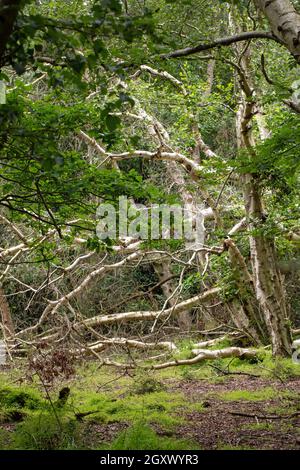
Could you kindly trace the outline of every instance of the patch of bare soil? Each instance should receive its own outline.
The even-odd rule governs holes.
[[[258,378],[243,377],[230,380],[223,383],[213,383],[198,381],[175,384],[173,389],[184,393],[189,402],[203,400],[204,412],[192,412],[185,414],[186,422],[176,430],[176,437],[193,440],[203,449],[217,449],[234,447],[260,449],[300,449],[300,415],[292,417],[292,413],[296,408],[300,409],[300,380],[291,380],[283,384],[277,381]],[[257,391],[266,387],[271,387],[279,391],[299,393],[299,397],[283,400],[279,398],[261,401],[248,401],[244,400],[234,401],[225,401],[215,395],[236,390]],[[276,409],[284,410],[284,415],[291,415],[291,417],[283,419],[264,419],[263,416],[272,416],[281,414]],[[232,414],[236,412],[255,416],[240,416]]]
[[[87,448],[96,448],[104,444],[112,442],[116,438],[119,433],[127,428],[128,424],[123,422],[119,422],[103,424],[92,421],[84,426],[81,434],[82,444]]]
[[[227,376],[225,381],[213,382],[204,380],[198,381],[200,380],[177,381],[171,384],[170,388],[177,392],[182,392],[190,398],[196,398],[198,402],[199,396],[205,396],[210,393],[223,393],[237,390],[254,391],[267,387],[271,387],[281,391],[300,392],[300,378],[294,378],[289,380],[285,380],[283,383],[278,380],[270,378],[241,376],[237,377],[231,376]]]

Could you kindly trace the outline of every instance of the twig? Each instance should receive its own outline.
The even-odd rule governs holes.
[[[282,416],[276,415],[260,415],[253,413],[247,413],[235,411],[231,411],[233,412],[229,412],[229,414],[237,416],[248,417],[258,419],[276,420],[285,419],[291,419],[295,417],[300,416],[300,411],[292,413],[288,415],[280,415]]]
[[[225,370],[214,365],[211,365],[210,363],[209,367],[210,367],[217,370],[223,374],[224,375],[241,375],[253,377],[259,378],[262,376],[260,375],[244,372],[238,371],[233,371]]]

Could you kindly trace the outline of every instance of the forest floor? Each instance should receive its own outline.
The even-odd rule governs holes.
[[[30,383],[21,368],[0,371],[0,447],[4,449],[49,449],[56,448],[79,449],[151,449],[155,450],[174,449],[217,449],[300,449],[300,367],[287,360],[272,365],[270,357],[266,363],[250,364],[238,359],[231,361],[222,361],[190,367],[178,367],[155,372],[124,373],[119,370],[101,367],[92,361],[76,369],[76,374],[68,379],[60,380],[51,387],[52,406],[49,405],[49,397],[38,379]],[[69,387],[70,395],[65,405],[59,406],[58,394],[62,387]],[[63,434],[57,432],[57,419],[64,426]]]
[[[187,422],[178,428],[176,436],[188,436],[204,449],[300,449],[300,414],[294,411],[300,409],[300,379],[289,380],[283,385],[271,380],[244,377],[231,379],[223,383],[213,384],[201,381],[175,385],[184,393],[187,400],[192,401],[194,397],[202,397],[206,412],[193,412],[186,414]]]

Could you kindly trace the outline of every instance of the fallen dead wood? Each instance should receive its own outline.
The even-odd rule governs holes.
[[[191,308],[217,295],[221,292],[221,288],[218,287],[212,288],[196,296],[179,303],[175,306],[164,310],[165,311],[139,311],[96,316],[91,318],[86,319],[74,325],[74,329],[81,329],[84,325],[93,327],[103,325],[142,320],[154,320],[158,318],[162,319],[170,316],[174,316],[189,308]]]
[[[239,339],[240,338],[244,337],[244,335],[238,332],[232,332],[214,339],[209,340],[200,342],[199,343],[195,343],[193,347],[195,350],[198,349],[202,349],[208,347],[213,346],[225,340]]]
[[[194,349],[190,352],[196,357],[200,356],[204,353],[208,356],[204,358],[211,358],[207,355],[211,353],[212,357],[212,359],[220,358],[233,357],[238,357],[242,356],[247,357],[256,357],[257,351],[258,350],[254,350],[246,348],[232,347],[228,347],[230,348],[225,348],[218,350],[208,350],[200,348],[198,349]],[[224,355],[221,354],[227,354],[227,351],[232,351],[232,354],[222,356]],[[244,353],[240,352],[244,350]],[[216,357],[215,353],[217,353]]]
[[[296,340],[294,340],[292,344],[292,348],[295,349],[296,349],[300,348],[300,339]]]
[[[232,371],[220,368],[214,365],[210,365],[208,366],[220,372],[221,374],[226,375],[237,375],[242,376],[240,375],[246,376],[258,378],[262,376],[260,375],[246,372],[236,371]]]
[[[84,417],[91,416],[89,415],[95,414],[101,412],[98,410],[94,411],[90,411],[78,413],[75,413],[75,416],[76,420],[81,421],[82,421]]]
[[[159,342],[153,342],[149,343],[125,338],[111,338],[113,339],[102,340],[98,342],[76,349],[72,351],[76,356],[81,355],[92,353],[93,351],[100,352],[107,348],[111,346],[121,346],[130,348],[134,348],[142,350],[147,350],[164,349],[170,351],[177,351],[176,345],[172,342],[165,341]]]
[[[218,358],[228,358],[233,357],[250,358],[257,357],[258,351],[254,349],[232,347],[229,348],[225,348],[221,350],[216,350],[212,351],[208,350],[202,350],[200,354],[193,358],[189,359],[185,359],[179,360],[175,359],[172,361],[154,365],[142,365],[136,362],[126,363],[122,363],[114,361],[108,358],[101,359],[100,367],[105,366],[111,366],[127,370],[130,370],[139,368],[145,370],[157,370],[164,369],[170,367],[186,365],[192,365],[201,362],[205,360],[214,360]]]
[[[278,420],[283,419],[292,419],[292,418],[300,416],[300,411],[296,412],[286,415],[259,415],[255,413],[247,413],[235,411],[231,411],[233,412],[229,412],[229,414],[237,416],[248,417],[256,419]]]
[[[258,351],[254,349],[243,348],[233,347],[225,348],[220,350],[216,350],[212,351],[203,349],[204,350],[198,350],[198,354],[194,357],[190,359],[176,360],[176,359],[172,361],[157,365],[151,366],[151,368],[157,370],[175,366],[188,365],[196,364],[205,360],[214,360],[220,358],[239,357],[252,358],[257,356]]]
[[[50,316],[55,314],[59,309],[67,304],[71,300],[78,295],[89,286],[92,281],[97,278],[99,282],[108,272],[114,271],[125,267],[134,261],[137,261],[144,256],[143,252],[137,251],[132,253],[120,261],[111,264],[107,264],[100,267],[89,273],[81,283],[71,291],[67,294],[54,301],[50,301],[36,324],[25,329],[17,333],[16,336],[18,337],[30,334],[37,330]]]

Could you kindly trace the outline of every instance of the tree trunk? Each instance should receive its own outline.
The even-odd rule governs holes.
[[[178,302],[178,296],[173,294],[176,287],[173,282],[174,281],[170,280],[160,285],[166,299],[170,299],[168,301],[169,308],[175,306]],[[172,275],[170,267],[170,263],[167,259],[162,262],[157,262],[153,263],[154,269],[158,277],[159,281],[164,281],[165,279],[169,279]],[[190,310],[188,309],[179,313],[177,319],[179,327],[184,331],[189,331],[191,328],[191,323],[192,325]]]
[[[264,326],[264,320],[261,314],[259,303],[256,300],[255,290],[253,284],[253,279],[249,272],[245,261],[239,250],[232,239],[227,239],[225,242],[231,262],[233,271],[236,281],[238,292],[237,298],[230,302],[228,307],[233,323],[242,331],[252,338],[253,342],[257,345],[267,344],[268,336],[266,328]]]
[[[271,26],[274,35],[282,41],[295,58],[298,63],[300,63],[300,14],[295,9],[289,0],[254,0],[257,6],[264,14],[267,18]]]
[[[7,43],[12,32],[17,15],[20,8],[21,0],[0,0],[0,68],[3,64],[3,55],[7,45]]]
[[[290,356],[291,352],[291,336],[287,312],[286,302],[282,278],[276,262],[276,253],[273,239],[263,233],[266,217],[263,208],[262,195],[255,175],[250,173],[243,177],[243,189],[247,219],[250,232],[250,249],[254,288],[270,338],[274,355]],[[257,112],[258,107],[254,97],[254,90],[251,77],[250,58],[250,50],[248,50],[241,60],[242,74],[242,103],[237,118],[237,134],[238,146],[248,149],[250,157],[255,157],[255,143],[252,131],[252,121]]]
[[[13,323],[9,305],[3,290],[1,286],[0,288],[0,309],[1,319],[3,327],[3,334],[5,339],[7,340],[11,339],[14,335],[14,325]]]
[[[269,333],[271,341],[273,353],[275,355],[289,356],[291,353],[291,344],[292,340],[289,325],[284,288],[281,275],[277,266],[275,248],[273,240],[266,235],[258,233],[250,236],[250,247],[255,291],[262,310]],[[244,195],[250,230],[257,232],[262,231],[265,221],[265,217],[262,206],[261,195],[254,178],[250,174],[245,177],[245,186]]]

